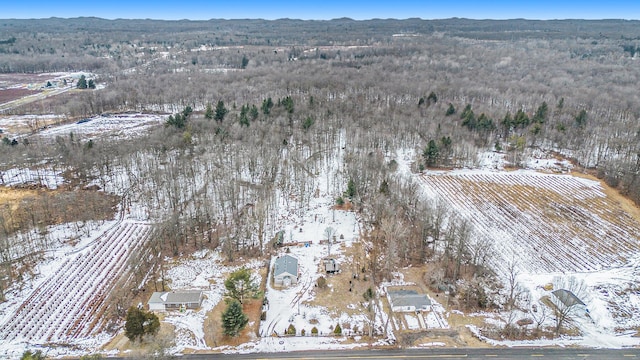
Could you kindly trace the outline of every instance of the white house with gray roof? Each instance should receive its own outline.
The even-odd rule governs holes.
[[[387,296],[393,312],[404,312],[427,311],[431,310],[431,302],[429,298],[426,294],[420,294],[414,290],[407,290],[402,289],[398,290],[387,290]]]
[[[203,299],[203,292],[200,290],[186,290],[184,291],[160,292],[154,292],[151,297],[148,303],[149,307],[149,310],[156,311],[181,310],[186,309],[196,309],[200,307]]]
[[[273,272],[274,284],[276,286],[286,287],[297,284],[298,276],[298,260],[290,255],[285,255],[276,259]]]

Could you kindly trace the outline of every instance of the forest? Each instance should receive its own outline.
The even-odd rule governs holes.
[[[438,202],[420,201],[419,186],[397,174],[396,153],[409,150],[413,153],[412,171],[477,167],[479,153],[502,152],[512,168],[523,168],[529,155],[539,151],[571,161],[577,170],[596,176],[640,205],[640,100],[637,89],[640,78],[640,22],[619,20],[503,21],[455,19],[439,20],[355,20],[305,21],[288,19],[183,21],[76,19],[53,18],[37,20],[0,20],[0,92],[6,75],[83,71],[91,73],[95,89],[80,89],[2,110],[0,118],[27,114],[43,117],[57,115],[69,122],[116,113],[150,113],[163,115],[167,120],[141,136],[85,137],[72,133],[52,137],[38,136],[40,130],[5,138],[1,146],[0,174],[16,168],[59,170],[64,175],[66,194],[42,191],[34,200],[0,210],[0,291],[20,280],[53,244],[44,227],[71,221],[105,220],[113,216],[118,203],[154,225],[138,258],[131,284],[142,282],[149,272],[160,272],[164,256],[176,256],[204,248],[219,249],[229,259],[264,256],[278,230],[274,224],[281,209],[303,213],[323,177],[338,203],[349,202],[370,231],[372,260],[368,265],[375,280],[389,279],[393,269],[439,259],[443,264],[442,282],[455,283],[463,267],[482,275],[489,247],[464,240],[471,235],[470,224]],[[112,292],[113,302],[126,305],[134,295],[123,290]],[[123,310],[112,310],[113,318],[123,318]]]

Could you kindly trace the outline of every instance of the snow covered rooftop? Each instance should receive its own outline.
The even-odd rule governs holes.
[[[298,260],[290,255],[285,255],[278,258],[275,262],[274,276],[276,277],[282,274],[286,273],[292,275],[297,276],[298,272]]]
[[[154,292],[151,297],[148,303],[151,304],[173,304],[177,305],[189,303],[199,303],[202,297],[203,293],[201,290],[184,290],[186,291],[162,292]]]
[[[431,305],[430,299],[424,294],[419,294],[414,290],[405,290],[402,289],[398,290],[388,290],[389,297],[393,307],[399,307],[412,306],[416,308],[416,309],[420,309]]]

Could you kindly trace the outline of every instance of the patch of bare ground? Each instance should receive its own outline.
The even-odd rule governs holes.
[[[605,181],[594,176],[590,174],[577,172],[570,173],[574,176],[590,180],[599,182],[603,190],[607,197],[614,201],[618,203],[622,210],[632,216],[636,221],[640,222],[640,208],[632,201],[628,198],[623,195],[617,190],[607,185]]]
[[[244,301],[242,308],[244,313],[248,316],[249,320],[248,325],[242,330],[238,336],[232,337],[224,335],[224,331],[221,318],[223,313],[227,306],[226,301],[221,301],[210,311],[206,314],[204,322],[204,333],[205,343],[210,347],[217,347],[226,345],[231,346],[235,346],[255,340],[257,336],[256,334],[259,328],[262,303],[262,299],[252,299]]]
[[[330,313],[337,316],[343,312],[351,315],[364,313],[367,310],[360,304],[365,301],[363,295],[366,290],[373,285],[369,278],[361,270],[354,260],[362,252],[361,243],[355,243],[350,247],[346,247],[342,243],[342,248],[345,258],[341,266],[341,272],[336,274],[324,274],[326,281],[326,285],[324,288],[314,287],[315,296],[312,300],[307,302],[309,305],[326,307]]]
[[[156,336],[143,339],[141,342],[131,342],[125,335],[123,330],[115,336],[111,341],[102,347],[102,351],[118,351],[119,355],[136,358],[140,358],[146,355],[156,353],[172,346],[174,337],[175,327],[171,324],[164,322],[165,314],[163,313],[156,313],[160,321],[160,330]]]
[[[11,233],[32,228],[36,228],[70,222],[112,219],[115,213],[115,207],[119,201],[118,197],[94,190],[82,190],[70,191],[63,189],[52,190],[35,186],[24,186],[20,187],[0,187],[0,215],[3,219],[6,232]]]

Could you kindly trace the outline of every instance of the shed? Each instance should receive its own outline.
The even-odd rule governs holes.
[[[286,287],[297,284],[298,276],[298,260],[290,255],[285,255],[276,259],[274,269],[274,285]]]
[[[565,307],[569,308],[577,305],[580,306],[586,306],[586,304],[582,301],[572,292],[568,290],[564,289],[559,289],[551,292]]]
[[[148,303],[150,310],[161,311],[188,309],[196,309],[200,307],[203,299],[203,292],[200,290],[186,290],[184,291],[160,292],[154,292],[151,297]]]
[[[414,290],[406,290],[403,289],[399,290],[391,290],[386,293],[393,312],[404,312],[427,311],[431,310],[431,302],[429,298],[426,294],[420,294]]]
[[[340,271],[340,267],[334,258],[324,259],[324,265],[326,273],[328,273],[332,274]]]

